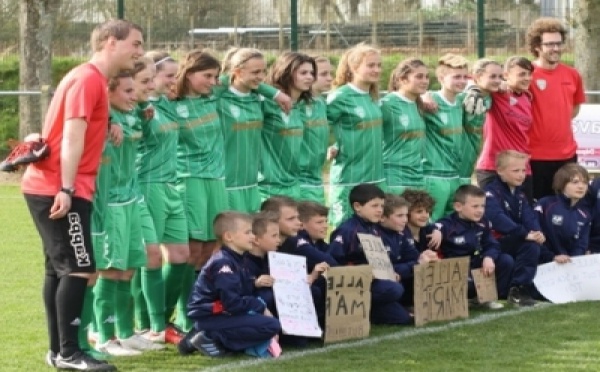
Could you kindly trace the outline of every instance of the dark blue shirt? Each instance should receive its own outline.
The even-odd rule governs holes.
[[[592,219],[590,231],[590,236],[588,246],[589,250],[593,253],[600,253],[600,178],[596,178],[591,182],[585,202],[587,203],[586,207],[590,210],[592,215]]]
[[[548,250],[555,255],[560,255],[577,256],[585,254],[588,246],[591,224],[591,213],[584,200],[580,201],[571,207],[571,200],[562,194],[558,195],[545,197],[539,200],[534,210],[538,213],[539,222],[546,239],[542,249]]]
[[[406,279],[414,276],[413,268],[418,262],[419,256],[420,254],[416,247],[412,238],[412,234],[407,227],[403,232],[399,232],[380,226],[381,232],[381,236],[384,246],[388,252],[392,264],[396,273],[400,275],[401,279]]]
[[[381,236],[380,230],[378,224],[369,222],[354,214],[352,217],[345,221],[332,232],[330,236],[330,243],[329,254],[341,265],[355,265],[368,264],[367,260],[357,234],[360,233],[368,234],[377,236]]]
[[[253,280],[248,271],[244,268],[242,255],[225,246],[214,254],[203,268],[193,287],[188,304],[188,315],[192,320],[217,315],[235,315],[263,313],[265,308],[264,302],[253,295]]]
[[[321,251],[316,247],[308,234],[305,230],[301,230],[296,236],[287,238],[280,247],[278,251],[282,253],[286,253],[306,257],[307,267],[307,273],[311,273],[316,265],[322,262],[327,262],[331,267],[338,266],[337,262],[329,253]],[[327,244],[323,242],[323,244]]]
[[[499,236],[514,236],[524,240],[530,231],[541,231],[537,217],[529,204],[526,196],[521,187],[516,187],[513,194],[507,184],[500,179],[497,175],[494,180],[485,187],[486,195],[485,217],[491,222],[493,231]]]
[[[495,261],[498,257],[500,253],[500,249],[498,241],[492,235],[490,222],[485,217],[477,222],[461,219],[455,211],[452,214],[439,220],[436,224],[442,233],[442,243],[440,248],[444,258],[449,258],[469,256],[472,267],[479,267],[479,266],[484,257],[490,257]]]

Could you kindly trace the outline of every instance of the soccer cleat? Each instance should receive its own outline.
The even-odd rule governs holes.
[[[46,364],[51,367],[56,367],[56,362],[57,354],[54,352],[50,350],[49,350],[46,355],[45,358]]]
[[[206,336],[205,331],[200,331],[193,336],[189,339],[189,343],[193,346],[205,356],[216,357],[221,357],[229,355],[230,353],[215,341]]]
[[[59,369],[79,370],[84,371],[117,371],[116,367],[112,365],[102,361],[95,359],[80,351],[78,351],[73,355],[67,358],[62,357],[60,354],[56,357],[56,368]]]
[[[168,324],[165,330],[165,343],[169,343],[171,344],[178,345],[182,339],[185,335],[185,333],[180,329],[176,326],[172,324]]]
[[[192,330],[186,334],[177,345],[177,348],[181,356],[182,355],[188,355],[192,354],[197,350],[194,346],[190,344],[190,340],[195,334],[195,332],[196,331]]]
[[[526,307],[535,306],[537,302],[532,298],[528,290],[525,286],[515,286],[510,288],[507,300],[510,303],[522,307]]]
[[[95,348],[97,351],[113,356],[136,356],[141,355],[141,351],[131,349],[122,345],[118,340],[112,339],[102,344],[96,344]]]
[[[141,351],[157,350],[161,350],[165,348],[165,346],[160,344],[154,343],[139,335],[134,334],[130,337],[125,339],[119,339],[119,343],[124,347],[129,349]]]
[[[45,141],[40,140],[38,141],[32,141],[20,143],[15,147],[12,150],[6,159],[0,163],[0,171],[9,172],[13,172],[17,171],[19,166],[39,161],[50,155],[50,147]]]
[[[149,341],[156,343],[160,343],[164,344],[165,342],[165,332],[164,330],[159,332],[152,331],[148,331],[140,335],[144,338]]]

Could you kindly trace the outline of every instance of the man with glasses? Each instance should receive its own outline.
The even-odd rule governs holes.
[[[565,42],[567,30],[559,20],[552,18],[539,18],[528,28],[527,39],[530,50],[535,57],[534,68],[530,90],[533,95],[532,108],[533,124],[530,130],[530,162],[533,179],[533,195],[536,200],[544,196],[553,195],[552,182],[554,174],[563,164],[577,161],[576,151],[577,147],[572,130],[571,121],[578,114],[580,106],[585,100],[585,96],[581,77],[577,70],[560,62]]]

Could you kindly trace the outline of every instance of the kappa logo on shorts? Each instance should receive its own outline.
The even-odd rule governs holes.
[[[536,82],[536,84],[540,90],[545,90],[547,86],[547,81],[544,79],[537,79]]]
[[[561,215],[553,215],[552,218],[552,224],[554,225],[561,226],[563,223],[563,216]]]
[[[77,262],[77,266],[82,267],[87,267],[91,266],[91,260],[86,248],[84,239],[83,230],[79,214],[74,212],[70,212],[67,217],[69,222],[69,227],[70,243],[74,250]]]
[[[402,126],[406,128],[409,124],[409,119],[408,115],[402,114],[400,116],[400,122]]]

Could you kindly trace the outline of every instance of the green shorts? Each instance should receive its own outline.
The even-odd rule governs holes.
[[[251,186],[227,188],[226,192],[228,200],[228,207],[232,210],[247,213],[256,213],[260,208],[260,199],[258,187],[256,184]]]
[[[149,244],[157,244],[159,243],[153,221],[147,206],[144,196],[140,195],[137,200],[139,213],[140,217],[140,221],[142,232],[143,241],[144,245]]]
[[[460,177],[459,180],[459,185],[466,185],[473,184],[472,181],[473,180],[469,177]]]
[[[140,186],[141,191],[145,198],[146,204],[153,221],[158,243],[184,244],[188,244],[188,237],[187,224],[183,202],[175,184],[165,183],[141,183]]]
[[[182,178],[178,186],[182,196],[186,213],[189,238],[200,241],[209,241],[216,240],[213,228],[213,222],[215,217],[220,213],[228,209],[228,200],[224,180],[196,178]]]
[[[324,185],[300,185],[300,191],[299,189],[300,194],[299,199],[304,200],[313,201],[323,205],[326,203]]]
[[[96,267],[101,270],[107,269],[111,268],[121,270],[133,269],[142,267],[146,265],[146,253],[143,242],[139,211],[137,199],[130,202],[117,205],[109,205],[106,210],[105,222],[106,224],[106,243],[101,251],[96,250]]]
[[[431,216],[431,220],[435,221],[453,212],[453,202],[454,194],[459,186],[462,185],[460,177],[447,177],[425,176],[425,190],[435,199],[435,204]]]
[[[259,185],[259,191],[261,204],[263,202],[272,196],[281,195],[287,196],[292,198],[296,200],[300,200],[300,194],[301,194],[299,185],[297,185],[286,187],[270,185]]]
[[[354,212],[349,201],[349,197],[350,191],[357,185],[332,185],[330,186],[329,201],[329,225],[334,228],[338,226],[347,219],[351,217]],[[369,182],[381,188],[385,190],[385,182]]]

